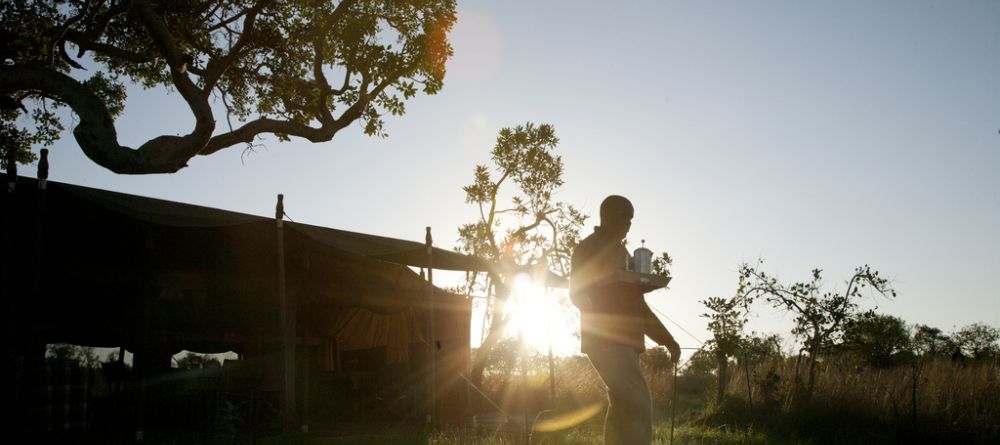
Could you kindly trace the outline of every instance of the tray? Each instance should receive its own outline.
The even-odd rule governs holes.
[[[600,285],[618,285],[635,286],[643,293],[647,293],[667,286],[672,278],[662,276],[632,271],[618,270],[612,275],[601,281]]]

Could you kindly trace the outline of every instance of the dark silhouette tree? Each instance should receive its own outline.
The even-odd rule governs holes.
[[[753,384],[756,379],[756,375],[757,367],[772,357],[781,358],[781,337],[777,334],[764,334],[752,332],[748,335],[743,335],[740,341],[737,363],[743,368],[747,389],[748,402],[752,407],[753,403]]]
[[[90,347],[63,343],[49,344],[46,349],[46,360],[53,362],[64,363],[69,362],[85,367],[97,367],[101,364],[99,358],[94,348]]]
[[[472,275],[468,284],[486,292],[488,297],[484,328],[488,331],[474,357],[471,380],[479,386],[487,357],[500,339],[510,319],[503,310],[511,291],[511,282],[517,272],[527,268],[564,277],[569,277],[571,253],[578,241],[586,217],[571,205],[554,200],[553,193],[564,184],[562,158],[554,153],[559,141],[551,125],[527,123],[522,126],[501,129],[490,155],[493,166],[476,165],[472,183],[464,187],[467,202],[477,207],[479,217],[473,222],[459,227],[458,250],[486,259],[498,265],[500,272]],[[568,299],[564,298],[560,305],[569,308]]]
[[[404,114],[404,102],[418,93],[434,94],[442,88],[446,60],[453,54],[446,36],[455,20],[455,0],[363,1],[184,0],[174,1],[128,0],[4,0],[0,12],[0,140],[5,150],[15,149],[21,162],[32,160],[29,149],[32,144],[51,144],[64,129],[55,110],[68,106],[78,119],[72,134],[85,154],[98,165],[121,174],[172,173],[186,166],[189,159],[239,145],[251,148],[260,135],[271,134],[283,141],[295,136],[315,143],[329,141],[342,129],[360,119],[367,134],[385,136],[383,116]],[[155,136],[135,148],[120,145],[114,122],[125,106],[126,82],[177,93],[189,107],[194,125],[185,134]],[[226,129],[217,132],[216,109],[225,113]]]
[[[912,348],[912,339],[908,328],[903,320],[897,317],[871,312],[867,312],[845,323],[841,347],[850,353],[854,354],[870,366],[877,368],[887,368],[900,364],[905,361]]]
[[[917,324],[914,329],[913,338],[913,344],[914,352],[919,355],[930,358],[949,355],[954,351],[956,347],[953,340],[938,328],[920,324]]]
[[[973,323],[962,328],[956,332],[951,336],[955,343],[961,350],[965,354],[969,357],[979,360],[988,359],[995,354],[1000,353],[1000,329],[995,328],[981,323]]]
[[[759,270],[762,260],[755,265],[743,264],[740,268],[740,276],[738,296],[751,302],[762,298],[774,307],[788,311],[795,317],[792,334],[803,343],[802,351],[808,352],[808,378],[804,398],[809,399],[814,391],[816,364],[819,356],[829,350],[840,337],[846,324],[860,315],[858,302],[863,296],[862,291],[866,289],[884,296],[894,298],[896,294],[888,279],[879,276],[879,272],[871,269],[868,265],[858,267],[846,284],[846,290],[842,292],[822,292],[821,269],[813,269],[811,281],[787,285]],[[795,388],[800,388],[796,377]]]

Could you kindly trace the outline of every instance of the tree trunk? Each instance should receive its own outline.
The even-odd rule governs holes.
[[[482,384],[483,372],[485,368],[486,360],[492,350],[499,342],[509,319],[504,317],[504,307],[509,297],[510,293],[509,288],[499,282],[495,282],[496,288],[495,302],[488,334],[483,340],[475,355],[472,366],[470,379],[476,388],[482,388]]]
[[[726,355],[722,352],[721,349],[717,352],[718,368],[718,384],[716,400],[717,405],[721,405],[724,397],[728,380],[728,361]]]
[[[743,364],[745,372],[746,382],[748,401],[748,406],[752,408],[753,404],[752,399],[752,390],[751,373],[749,369],[749,363],[746,358],[746,354],[743,354]]]
[[[792,403],[797,402],[800,397],[801,386],[800,369],[800,364],[802,357],[802,350],[800,349],[795,362],[795,370],[792,387],[789,398],[787,403]]]
[[[917,425],[917,409],[918,387],[919,379],[922,369],[922,364],[919,359],[914,359],[911,370],[912,374],[911,403],[911,419],[914,429]]]
[[[815,373],[817,358],[817,352],[818,351],[814,350],[819,348],[815,348],[810,350],[809,363],[809,372],[807,386],[805,396],[805,400],[809,400],[813,394],[815,383]]]

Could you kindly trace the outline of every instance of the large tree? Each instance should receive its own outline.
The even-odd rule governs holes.
[[[31,144],[51,144],[63,129],[55,109],[68,106],[76,115],[75,140],[92,161],[118,174],[176,173],[194,156],[211,154],[232,146],[251,146],[259,136],[270,134],[283,141],[295,136],[313,142],[328,142],[343,128],[360,119],[367,134],[385,136],[382,115],[403,115],[405,101],[421,91],[434,95],[442,86],[446,61],[452,53],[446,35],[455,20],[455,0],[160,0],[3,0],[0,12],[0,142],[5,150],[16,149],[20,162],[31,161]],[[170,135],[155,136],[136,148],[120,145],[114,120],[124,107],[128,83],[178,93],[190,109],[194,126]],[[217,109],[227,123],[221,131],[217,128]]]
[[[497,264],[499,269],[492,274],[471,276],[469,286],[477,286],[488,294],[484,328],[487,332],[473,359],[472,382],[479,386],[487,357],[500,340],[510,319],[504,308],[510,294],[512,280],[518,271],[529,268],[565,277],[569,277],[571,252],[577,243],[586,217],[571,205],[554,199],[553,194],[564,183],[562,158],[554,153],[559,141],[551,125],[527,123],[521,126],[501,129],[490,155],[492,165],[481,164],[475,167],[472,183],[464,187],[467,202],[476,206],[478,215],[475,221],[459,227],[459,249]]]
[[[955,351],[957,347],[952,339],[938,328],[920,324],[916,324],[913,335],[913,347],[916,354],[930,358],[949,355]]]

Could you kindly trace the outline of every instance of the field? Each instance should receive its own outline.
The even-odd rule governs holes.
[[[941,358],[881,369],[868,367],[846,357],[833,357],[819,364],[814,392],[808,398],[796,395],[796,360],[792,357],[776,357],[747,369],[734,363],[723,403],[715,403],[717,375],[695,363],[683,370],[677,378],[677,406],[672,444],[844,444],[949,443],[1000,444],[1000,370],[995,361],[959,362]],[[255,443],[333,444],[600,444],[604,405],[592,411],[591,416],[557,432],[526,434],[522,414],[525,404],[531,414],[547,409],[539,418],[601,404],[605,397],[599,380],[584,357],[569,357],[556,360],[555,401],[550,401],[550,388],[543,360],[535,360],[526,380],[512,370],[494,368],[484,384],[487,396],[512,418],[506,425],[493,423],[488,426],[443,426],[434,430],[418,425],[345,425],[338,429],[302,434],[255,437]],[[655,443],[670,443],[670,420],[673,377],[661,351],[651,350],[642,359],[654,399]],[[215,438],[205,443],[240,443],[248,439],[238,433],[236,437]],[[516,382],[528,381],[524,393]],[[164,443],[185,443],[190,441],[169,440]],[[488,402],[476,408],[488,409]]]

